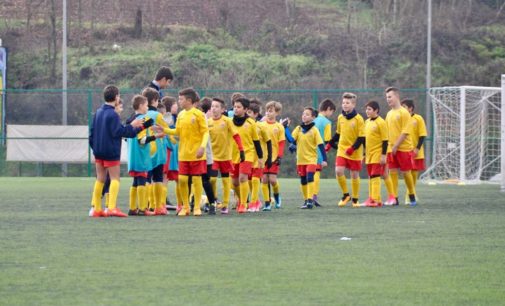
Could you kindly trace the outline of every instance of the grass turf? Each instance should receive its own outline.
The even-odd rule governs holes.
[[[420,207],[352,208],[336,208],[335,200],[341,195],[335,180],[322,180],[320,201],[325,208],[303,211],[297,208],[301,204],[297,179],[281,179],[283,209],[265,213],[194,218],[178,218],[174,216],[142,218],[106,218],[94,219],[87,217],[93,180],[80,178],[0,178],[1,209],[0,222],[0,305],[32,304],[43,305],[123,305],[127,304],[158,305],[298,305],[443,304],[447,305],[502,304],[505,299],[503,284],[505,280],[505,194],[498,192],[498,186],[485,185],[475,186],[420,185],[417,190],[421,197]],[[119,206],[126,211],[129,179],[122,179]],[[365,198],[367,181],[363,180],[361,196]],[[346,242],[342,237],[352,238]]]

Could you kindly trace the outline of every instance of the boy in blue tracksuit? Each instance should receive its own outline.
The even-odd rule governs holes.
[[[120,167],[121,142],[123,137],[133,137],[144,128],[144,119],[135,119],[128,125],[122,126],[119,115],[115,112],[115,107],[120,100],[119,90],[116,86],[110,85],[105,87],[103,93],[105,102],[97,111],[93,118],[93,121],[90,127],[89,140],[89,144],[93,152],[95,158],[96,172],[97,177],[94,186],[92,198],[92,209],[89,216],[96,217],[105,217],[110,216],[125,217],[127,216],[116,207],[117,196],[119,189]],[[102,212],[101,197],[102,191],[107,172],[109,173],[111,180],[108,213]]]

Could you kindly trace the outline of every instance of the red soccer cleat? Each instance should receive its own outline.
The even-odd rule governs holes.
[[[167,215],[168,214],[168,210],[167,212],[166,208],[162,207],[160,208],[156,208],[154,212],[155,215],[159,216],[163,215]]]
[[[244,204],[239,204],[237,207],[237,212],[240,214],[246,213],[247,211],[246,205],[245,204],[243,205]]]
[[[94,218],[103,217],[108,217],[108,215],[102,210],[100,210],[98,211],[93,208],[92,208],[89,213],[89,216]]]
[[[107,215],[110,217],[127,217],[127,214],[123,213],[120,209],[116,207],[117,208],[111,209],[109,209]]]

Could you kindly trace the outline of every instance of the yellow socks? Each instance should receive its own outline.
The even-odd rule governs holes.
[[[263,198],[265,202],[269,202],[271,201],[270,196],[269,183],[263,183],[262,186],[262,190]]]
[[[304,200],[308,199],[308,188],[307,184],[301,184],[300,187],[302,194]]]
[[[137,187],[131,186],[130,189],[129,206],[129,210],[136,210],[137,208]]]
[[[109,204],[109,200],[110,198],[109,193],[107,193],[104,195],[105,201],[105,207],[108,208]]]
[[[278,180],[277,180],[275,184],[272,185],[272,190],[274,194],[279,194],[280,190],[280,184]]]
[[[203,189],[202,177],[200,176],[192,176],[192,189],[194,190],[193,195],[194,193],[194,214],[199,214],[197,213],[201,211],[200,205],[202,197]]]
[[[340,186],[342,191],[344,194],[349,193],[348,190],[346,182],[346,178],[345,175],[341,175],[343,176],[337,176],[337,180],[339,185]]]
[[[183,206],[183,209],[187,212],[191,211],[190,210],[189,203],[189,187],[188,183],[189,181],[189,177],[185,175],[179,175],[179,184],[180,194]]]
[[[147,194],[147,190],[145,186],[139,185],[141,186],[137,186],[137,194],[139,206],[139,210],[144,211],[147,209],[147,205],[148,199]]]
[[[320,171],[316,171],[314,174],[314,193],[315,195],[319,194],[320,186]]]
[[[351,178],[352,192],[352,198],[355,199],[359,198],[360,180],[359,176],[358,178]]]
[[[109,209],[113,209],[116,208],[117,199],[119,191],[119,187],[120,185],[119,180],[111,180],[111,182],[109,190],[110,197],[109,202]]]
[[[101,211],[102,209],[101,200],[101,196],[104,185],[104,183],[97,180],[98,181],[95,181],[94,187],[92,195],[92,199],[91,204],[94,208],[95,211]]]
[[[313,182],[308,182],[306,186],[307,192],[305,199],[307,200],[312,199],[313,199],[314,191],[314,182],[312,181]]]
[[[260,179],[257,177],[253,177],[251,181],[252,181],[251,197],[250,201],[252,202],[250,203],[257,203],[255,202],[259,200]]]
[[[381,202],[381,188],[380,177],[375,177],[370,179],[370,198],[376,202],[378,203]]]
[[[230,200],[231,178],[229,177],[222,177],[223,191],[223,206],[227,208]]]
[[[409,171],[408,171],[404,173],[404,179],[407,189],[409,195],[415,195],[415,188],[411,172]]]
[[[390,171],[390,176],[392,184],[393,190],[393,195],[396,197],[398,197],[398,180],[399,180],[398,176],[398,172],[396,171]]]
[[[214,194],[217,199],[217,177],[212,177],[214,176],[210,177],[210,181],[212,188]],[[223,186],[224,184],[224,177],[223,179]],[[228,191],[229,193],[229,190]]]
[[[178,181],[176,181],[175,184],[175,191],[177,204],[180,205],[178,204],[182,205],[182,198],[180,189],[180,185]]]
[[[249,192],[249,182],[247,181],[243,182],[241,182],[239,186],[240,192],[240,204],[243,205],[247,205],[247,200]]]
[[[391,178],[392,177],[388,175],[387,177],[383,179],[386,187],[387,193],[388,191],[388,196],[394,195],[394,190]]]
[[[414,186],[418,183],[417,182],[419,172],[416,170],[411,170],[412,178],[413,178],[413,182]]]
[[[153,184],[154,194],[154,208],[157,209],[161,208],[163,201],[162,202],[163,192],[163,188],[162,183],[161,183],[158,182]]]

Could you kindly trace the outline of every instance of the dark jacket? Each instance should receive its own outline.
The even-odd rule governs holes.
[[[94,116],[89,135],[89,144],[96,159],[112,161],[120,160],[121,150],[121,140],[123,137],[128,138],[134,137],[142,128],[135,128],[130,125],[123,126],[118,115],[115,111],[113,106],[105,104],[99,108]]]

